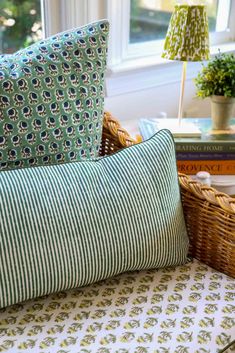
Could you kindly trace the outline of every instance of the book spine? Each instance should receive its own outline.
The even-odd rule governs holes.
[[[176,152],[185,153],[235,153],[235,142],[197,142],[193,141],[195,142],[176,142],[175,144],[176,148]]]
[[[228,160],[216,161],[212,160],[202,161],[185,161],[177,160],[177,164],[178,172],[183,173],[189,175],[195,175],[197,172],[202,171],[206,171],[210,173],[212,175],[235,175],[235,160]]]
[[[235,152],[233,153],[225,153],[227,152],[221,153],[211,153],[189,152],[183,153],[181,152],[176,152],[176,154],[177,160],[188,161],[186,160],[196,161],[215,160],[215,161],[222,160],[235,160]]]

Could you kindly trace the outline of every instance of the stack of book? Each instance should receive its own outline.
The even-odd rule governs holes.
[[[228,141],[202,141],[196,144],[195,141],[187,141],[183,140],[176,142],[176,153],[178,170],[183,173],[193,175],[200,171],[208,171],[212,175],[231,175],[235,174],[235,140],[233,141],[233,145]]]
[[[195,119],[191,118],[187,118],[188,121],[197,125],[201,132],[198,137],[174,137],[178,171],[184,174],[193,175],[200,171],[206,171],[213,175],[234,175],[234,181],[235,179],[235,119],[232,119],[231,124],[231,129],[228,131],[223,131],[211,132],[211,118],[201,118]],[[164,126],[164,119],[141,119],[139,124],[140,132],[144,140],[149,138],[161,128]]]

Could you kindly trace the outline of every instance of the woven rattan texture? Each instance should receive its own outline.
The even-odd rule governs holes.
[[[101,147],[100,154],[102,156],[111,154],[125,147],[131,146],[132,145],[136,143],[136,141],[132,138],[131,137],[125,129],[123,129],[117,119],[114,118],[110,113],[106,112],[105,112],[104,116],[103,125],[103,130]]]
[[[219,271],[229,275],[235,278],[235,199],[210,187],[204,186],[197,182],[192,180],[187,176],[183,174],[179,174],[179,181],[181,189],[181,194],[188,233],[190,240],[190,255],[194,257]],[[125,147],[135,144],[136,142],[111,114],[106,112],[104,116],[104,121],[102,143],[100,153],[101,156],[111,154]]]

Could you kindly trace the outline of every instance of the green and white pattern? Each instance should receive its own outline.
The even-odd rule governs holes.
[[[44,165],[81,160],[85,158],[92,158],[97,157],[101,140],[103,113],[104,87],[104,75],[106,64],[106,55],[108,31],[108,21],[100,21],[80,28],[74,29],[51,37],[35,44],[12,55],[6,55],[0,56],[0,170],[4,170],[39,165]]]
[[[191,61],[197,61],[208,60],[210,55],[209,48],[209,35],[208,22],[206,10],[206,7],[202,5],[188,6],[190,5],[176,5],[171,18],[165,41],[164,49],[162,57],[170,60]]]
[[[84,288],[63,292],[23,303],[0,310],[0,352],[15,353],[155,353],[217,353],[235,338],[235,280],[224,275],[195,260],[194,262],[176,268],[127,273]]]
[[[165,267],[185,263],[188,250],[188,241],[181,204],[173,138],[167,130],[163,130],[145,142],[125,149],[115,154],[96,161],[88,161],[0,172],[0,237],[1,241],[0,254],[0,308],[28,299],[67,289],[85,285],[130,270]]]

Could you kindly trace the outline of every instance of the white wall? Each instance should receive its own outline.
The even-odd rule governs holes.
[[[160,112],[166,112],[168,117],[177,117],[180,88],[180,82],[169,84],[139,91],[111,97],[105,97],[105,109],[109,111],[123,123],[121,124],[134,134],[137,133],[138,127],[138,119],[145,117],[145,118],[158,116]],[[210,116],[210,103],[209,99],[203,100],[195,98],[195,87],[192,80],[187,80],[185,85],[184,108],[184,115],[188,117],[203,117]]]

